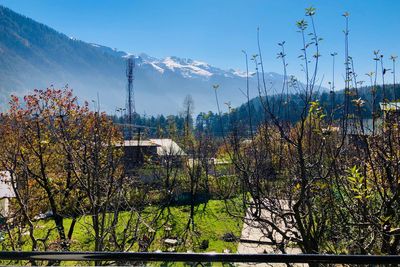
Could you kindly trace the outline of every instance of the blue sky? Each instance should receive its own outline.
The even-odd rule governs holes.
[[[141,0],[0,0],[1,4],[56,29],[61,32],[84,41],[98,43],[132,53],[144,52],[154,57],[163,57],[172,55],[200,60],[225,69],[232,68],[244,69],[242,50],[246,50],[250,54],[256,53],[256,29],[260,26],[261,36],[261,43],[267,71],[282,73],[282,66],[276,55],[279,49],[277,43],[285,39],[289,65],[288,69],[290,73],[301,77],[300,62],[297,58],[300,52],[300,35],[296,31],[295,22],[304,17],[304,9],[309,6],[313,6],[318,10],[315,18],[319,35],[324,39],[321,45],[321,77],[325,85],[331,78],[331,52],[338,52],[336,83],[343,84],[342,72],[344,59],[343,50],[344,45],[343,38],[344,20],[341,15],[347,10],[350,14],[350,54],[354,58],[356,70],[361,80],[367,80],[364,74],[373,70],[373,50],[380,49],[389,63],[388,57],[392,54],[400,54],[400,0],[323,0],[317,1],[295,0],[200,0]]]

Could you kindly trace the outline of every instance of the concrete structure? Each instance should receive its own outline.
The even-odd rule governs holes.
[[[10,198],[15,198],[15,194],[11,184],[11,177],[9,172],[5,171],[0,171],[0,215],[4,217],[8,217],[9,214]]]
[[[145,140],[126,140],[121,144],[115,145],[118,147],[123,147],[124,153],[124,164],[127,173],[132,172],[136,168],[142,166],[147,162],[156,162],[161,163],[166,160],[171,160],[177,163],[182,163],[182,157],[186,156],[186,153],[180,148],[178,144],[171,139],[147,139]]]

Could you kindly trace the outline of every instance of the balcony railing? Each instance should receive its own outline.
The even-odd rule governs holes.
[[[378,264],[382,265],[393,264],[400,264],[400,256],[386,256],[364,255],[344,255],[310,254],[235,254],[203,253],[148,253],[120,252],[0,252],[0,260],[23,261],[69,261],[77,262],[81,261],[100,262],[114,262],[118,263],[123,262],[187,262],[210,263],[214,262],[229,263],[302,263],[341,264]]]

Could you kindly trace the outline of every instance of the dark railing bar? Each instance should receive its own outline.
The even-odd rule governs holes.
[[[39,260],[62,261],[114,261],[118,262],[127,261],[137,261],[144,262],[149,261],[172,262],[236,262],[269,263],[322,263],[345,264],[400,264],[400,256],[355,255],[341,255],[319,254],[249,254],[193,253],[182,253],[132,252],[0,252],[0,260]]]

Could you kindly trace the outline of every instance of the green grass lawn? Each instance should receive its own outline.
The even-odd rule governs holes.
[[[195,232],[187,233],[193,241],[186,247],[182,246],[178,247],[178,251],[184,251],[191,250],[195,252],[202,252],[207,251],[222,252],[226,249],[228,249],[232,252],[236,252],[237,248],[237,242],[225,242],[222,238],[225,233],[233,233],[236,237],[240,237],[243,224],[241,218],[234,218],[227,213],[224,201],[212,200],[206,204],[202,204],[197,207],[195,218]],[[173,230],[171,231],[170,236],[178,238],[182,237],[186,230],[185,231],[189,217],[190,211],[189,206],[171,207],[172,226]],[[151,248],[153,250],[165,248],[162,241],[166,231],[158,231],[155,241]],[[208,242],[208,248],[202,249],[198,246],[202,242]]]
[[[166,251],[168,248],[164,242],[165,238],[175,238],[180,241],[180,245],[174,246],[175,251],[186,251],[190,250],[196,252],[223,252],[227,249],[234,253],[237,249],[238,242],[225,242],[222,238],[225,233],[233,233],[236,237],[240,237],[242,226],[242,222],[241,218],[232,216],[228,214],[224,201],[218,200],[211,200],[207,203],[196,206],[195,210],[195,231],[187,231],[187,227],[190,211],[190,206],[176,206],[165,209],[161,212],[161,217],[152,228],[156,230],[154,240],[148,250],[153,251],[159,250]],[[94,244],[93,231],[91,225],[91,216],[82,216],[77,221],[72,238],[70,251],[94,251]],[[46,243],[49,247],[46,249],[51,250],[51,243],[56,241],[57,235],[54,223],[52,219],[38,221],[35,224],[35,234],[36,238],[44,238],[51,228],[48,240]],[[140,223],[140,232],[145,233],[149,230],[145,224],[149,225],[151,220],[160,210],[156,207],[148,207],[141,213],[144,223]],[[117,226],[118,231],[122,231],[124,222],[126,223],[130,215],[128,212],[119,212],[119,218],[121,225]],[[24,235],[25,243],[22,250],[30,250],[29,235]],[[65,219],[64,224],[67,232],[71,223],[71,219]],[[136,241],[130,251],[138,251],[138,245]],[[203,243],[209,243],[207,248],[199,246]],[[166,222],[172,230],[166,231]],[[239,201],[236,207],[240,207]],[[44,250],[44,246],[39,249]]]

